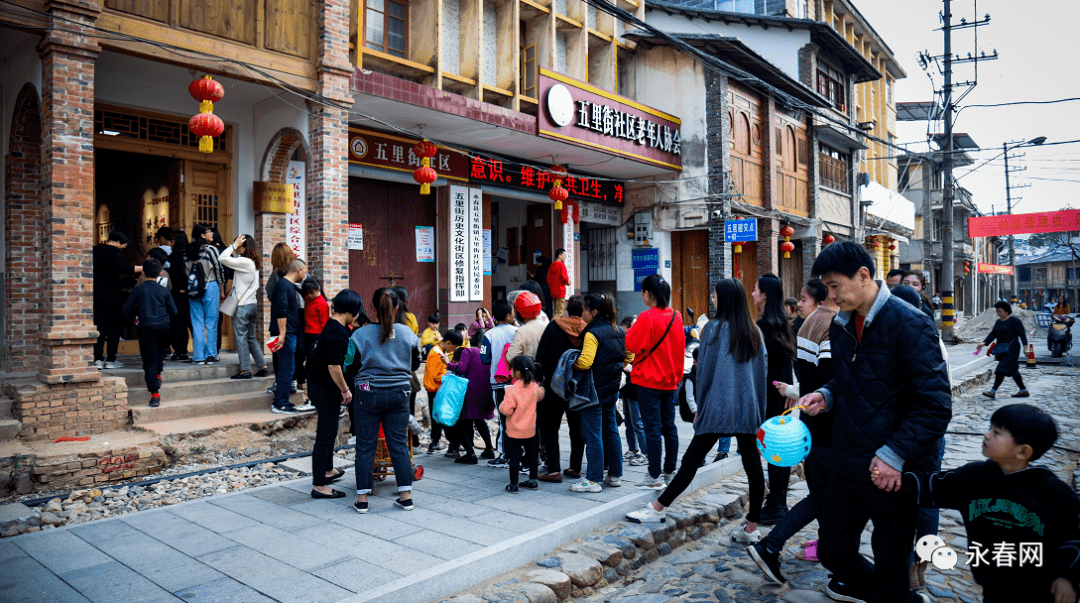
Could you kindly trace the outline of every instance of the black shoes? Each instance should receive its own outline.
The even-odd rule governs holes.
[[[160,402],[161,398],[159,393],[153,393],[150,398],[149,405],[152,408],[156,408],[160,406]]]
[[[249,372],[243,372],[231,376],[230,379],[252,379],[252,374]]]
[[[345,474],[342,470],[335,470],[338,472],[334,476],[326,478],[328,483],[333,483],[343,478]]]
[[[539,490],[539,486],[537,481],[530,480],[528,481],[522,482],[519,484],[521,488],[532,490]]]
[[[368,502],[364,501],[364,502],[355,501],[353,504],[354,509],[360,514],[366,514],[368,511]]]
[[[396,506],[406,511],[412,511],[414,508],[413,502],[411,498],[406,500],[400,498],[394,501]]]
[[[747,552],[763,572],[767,581],[777,584],[782,584],[787,581],[780,572],[779,554],[769,553],[762,542],[758,542],[749,546]]]
[[[344,492],[332,489],[330,494],[325,494],[313,489],[311,492],[311,497],[315,499],[333,499],[342,498],[346,496]]]
[[[513,494],[519,493],[519,486],[514,484],[508,484],[505,488],[505,490],[509,493],[515,493]]]
[[[870,594],[861,592],[849,585],[838,580],[830,573],[830,582],[824,587],[823,591],[825,595],[836,601],[841,601],[851,603],[866,603],[870,598]]]
[[[474,455],[466,455],[457,458],[454,462],[458,464],[462,464],[477,465],[479,462],[478,458]]]
[[[265,377],[268,375],[268,371],[267,367],[262,367],[262,368],[255,373],[254,372],[254,377]]]

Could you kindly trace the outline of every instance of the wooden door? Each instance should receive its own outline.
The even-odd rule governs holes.
[[[709,312],[710,286],[708,279],[709,262],[708,257],[708,232],[703,230],[679,231],[672,233],[672,307],[681,312],[685,312],[686,308],[693,308],[696,317]],[[688,317],[685,313],[682,320],[687,321]]]
[[[436,192],[429,196],[420,195],[417,186],[355,178],[351,178],[349,184],[349,223],[363,224],[364,250],[349,250],[350,288],[359,293],[364,300],[369,316],[374,320],[374,313],[369,306],[372,295],[377,288],[393,284],[406,287],[409,292],[409,308],[417,317],[418,323],[423,324],[426,316],[436,310],[436,263],[416,262],[415,226],[436,226]]]
[[[791,253],[791,258],[783,258],[782,251],[779,259],[780,269],[780,276],[783,288],[783,294],[785,298],[794,298],[798,299],[803,283],[803,264],[802,241],[793,241],[795,248]]]
[[[184,219],[181,225],[190,238],[191,228],[197,224],[206,224],[217,228],[221,234],[223,241],[230,242],[233,237],[232,220],[232,210],[229,194],[229,172],[224,164],[199,162],[185,159],[183,170],[184,175],[182,195],[184,200],[181,213]],[[220,325],[221,335],[221,349],[226,350],[234,350],[231,317],[223,315]]]
[[[542,255],[550,260],[554,260],[552,254],[554,250],[552,245],[554,224],[552,213],[552,205],[542,204],[531,204],[526,207],[527,222],[525,230],[525,239],[523,243],[524,254],[523,261],[526,265],[527,270],[531,273],[535,273],[537,266],[535,260],[535,252],[539,250]]]
[[[733,254],[733,271],[742,282],[746,291],[746,298],[751,312],[756,320],[757,315],[757,311],[752,299],[752,292],[755,286],[758,277],[757,258],[757,242],[747,242],[742,245],[743,250],[741,254]]]

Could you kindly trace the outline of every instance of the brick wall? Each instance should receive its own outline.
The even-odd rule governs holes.
[[[728,119],[727,77],[712,71],[706,71],[706,163],[709,176],[708,180],[709,210],[708,218],[709,256],[709,289],[721,279],[730,277],[732,273],[730,246],[724,241],[724,219],[730,216],[730,200],[727,196],[728,192],[730,159],[728,139],[729,126]]]
[[[70,488],[91,486],[131,479],[140,476],[150,475],[159,471],[166,465],[166,455],[157,440],[137,446],[127,446],[106,450],[65,454],[32,459],[31,474],[34,480],[47,490],[62,490]]]
[[[46,384],[36,379],[12,380],[3,383],[3,392],[12,399],[15,417],[21,421],[22,427],[19,437],[24,441],[50,441],[62,436],[83,436],[108,432],[125,428],[128,423],[127,389],[124,379],[116,377],[103,377],[99,381],[56,384]]]
[[[40,329],[42,269],[40,246],[43,224],[41,190],[41,113],[36,89],[29,82],[21,90],[15,102],[5,176],[6,206],[5,242],[7,253],[6,264],[5,329],[4,369],[10,371],[37,370],[42,358],[41,346],[38,340]]]

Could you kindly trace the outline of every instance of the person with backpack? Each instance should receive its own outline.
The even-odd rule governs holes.
[[[224,300],[226,282],[223,268],[220,263],[218,250],[213,244],[213,231],[207,224],[197,224],[192,230],[192,244],[189,250],[186,266],[188,275],[187,292],[190,302],[190,313],[192,322],[194,343],[193,350],[193,364],[197,366],[218,363],[217,340],[219,305]]]

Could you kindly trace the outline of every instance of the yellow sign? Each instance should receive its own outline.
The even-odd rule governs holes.
[[[291,214],[294,210],[294,198],[293,185],[289,184],[265,182],[253,182],[253,207],[255,212],[266,212]]]

